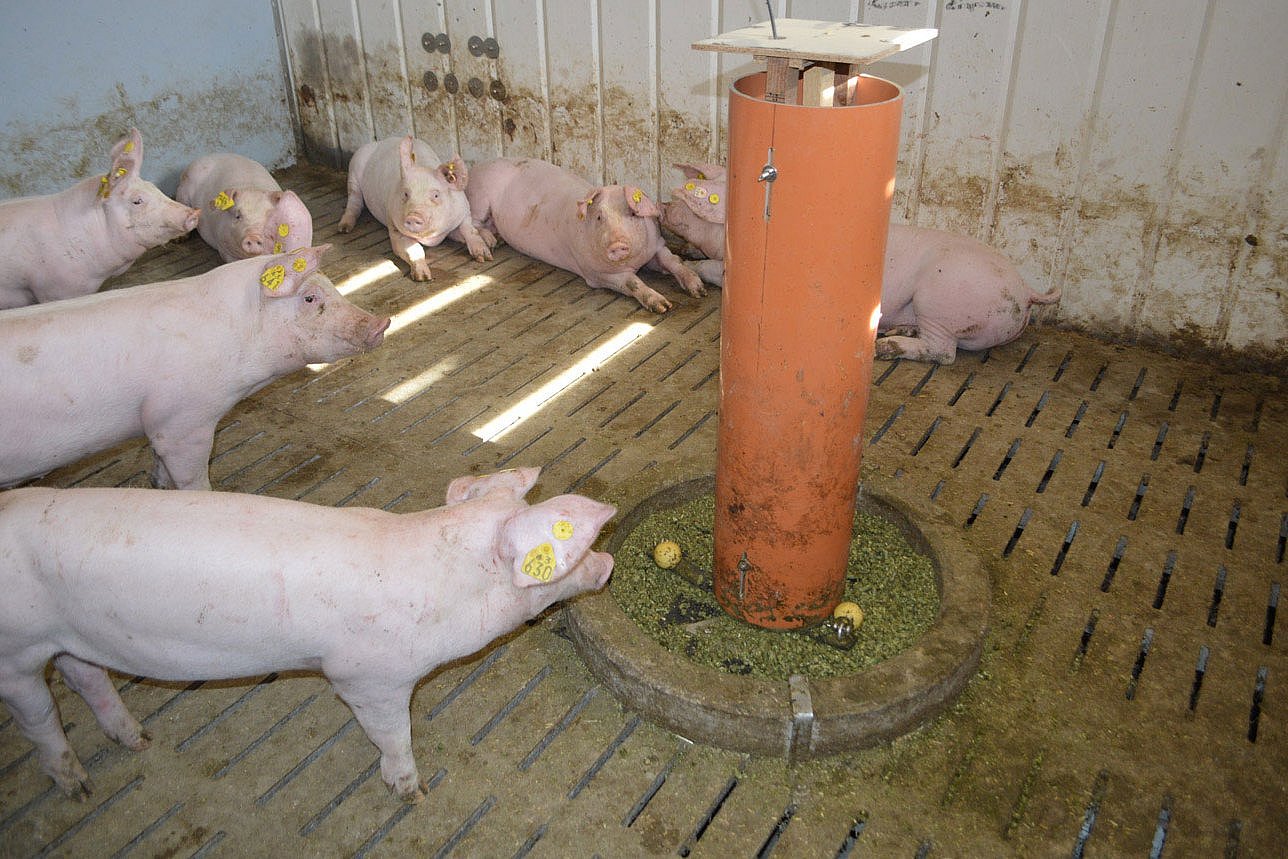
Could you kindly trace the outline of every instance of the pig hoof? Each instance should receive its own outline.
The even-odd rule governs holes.
[[[409,273],[410,278],[414,281],[419,282],[427,282],[432,280],[432,275],[428,265],[418,266],[413,265]]]
[[[878,338],[875,343],[875,357],[880,358],[894,359],[903,356],[903,351],[901,347],[885,338]]]
[[[338,230],[341,233],[348,233],[352,231],[356,225],[356,218],[351,218],[347,216],[344,216],[339,223]]]
[[[401,787],[395,786],[390,788],[399,799],[408,804],[417,804],[427,795],[428,789],[427,783],[424,780],[418,781],[413,780],[410,786]]]

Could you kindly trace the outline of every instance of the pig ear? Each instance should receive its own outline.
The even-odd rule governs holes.
[[[404,175],[415,167],[416,157],[414,150],[415,137],[409,135],[401,141],[399,148],[400,160],[400,169]]]
[[[723,224],[726,218],[725,183],[721,181],[688,181],[683,188],[675,191],[693,213],[705,221]]]
[[[317,269],[322,255],[330,248],[330,243],[314,247],[308,247],[295,250],[288,254],[278,254],[267,257],[260,271],[259,281],[263,296],[274,298],[287,297],[293,295],[304,281]]]
[[[626,185],[625,190],[627,202],[633,213],[639,217],[660,217],[661,211],[653,200],[646,195],[642,189]]]
[[[279,198],[269,214],[267,221],[267,227],[274,243],[273,253],[281,253],[290,248],[307,247],[312,244],[312,218],[303,201],[292,191],[279,192]]]
[[[125,158],[129,159],[136,165],[141,164],[143,152],[141,135],[137,128],[131,128],[128,133],[113,145],[110,154],[114,168],[119,159]]]
[[[577,495],[563,495],[524,509],[508,519],[502,526],[500,538],[500,557],[511,566],[513,583],[521,589],[555,581],[566,575],[582,558],[592,545],[600,530],[617,511],[613,506]]]
[[[448,185],[457,190],[464,191],[468,180],[468,168],[463,159],[457,154],[450,160],[440,165],[438,171]]]
[[[588,212],[589,206],[593,204],[602,195],[604,190],[601,186],[593,189],[586,198],[577,200],[577,213],[578,219],[584,219]]]
[[[117,142],[111,150],[112,163],[107,174],[103,177],[101,195],[104,199],[111,193],[126,186],[130,180],[138,178],[142,152],[141,137],[136,129],[131,129],[130,133]]]
[[[688,164],[674,163],[674,167],[682,171],[687,179],[706,180],[713,180],[724,179],[726,174],[726,168],[717,164]]]
[[[465,476],[457,478],[450,483],[446,493],[445,504],[449,506],[480,497],[494,491],[505,491],[512,492],[516,500],[526,495],[536,483],[541,469],[534,467],[511,469],[480,476]]]

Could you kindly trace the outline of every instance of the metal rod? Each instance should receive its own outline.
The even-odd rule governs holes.
[[[766,0],[766,5],[768,10],[771,28],[771,34],[772,38],[776,39],[780,38],[777,33],[773,9],[773,0]]]

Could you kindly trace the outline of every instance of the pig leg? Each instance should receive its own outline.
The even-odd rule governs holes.
[[[899,334],[878,338],[875,345],[876,357],[889,359],[902,358],[946,364],[952,364],[955,359],[957,343],[955,332],[941,323],[918,317],[917,336],[910,336]]]
[[[62,654],[54,659],[54,665],[63,677],[67,686],[82,697],[90,708],[103,732],[111,739],[135,751],[142,751],[150,746],[150,737],[125,706],[106,671],[100,667],[83,661],[69,654]]]
[[[491,248],[495,245],[495,237],[488,242],[489,232],[486,236],[468,219],[448,235],[451,239],[465,243],[472,258],[479,262],[492,260]]]
[[[88,775],[69,744],[63,731],[55,702],[43,677],[43,664],[29,671],[15,670],[9,665],[0,666],[0,697],[11,712],[20,731],[37,749],[41,770],[52,778],[59,789],[69,797],[83,798],[92,792],[93,787]]]
[[[352,165],[348,174],[347,187],[347,198],[346,207],[339,222],[338,229],[339,233],[347,233],[352,231],[355,227],[364,205],[364,199],[357,172]]]
[[[723,288],[724,272],[724,260],[699,259],[686,262],[685,265],[698,274],[703,282]]]
[[[706,295],[706,290],[699,275],[684,264],[682,260],[663,246],[654,257],[646,265],[651,268],[669,273],[676,278],[683,290],[692,297],[702,297]]]
[[[429,263],[425,256],[425,251],[422,245],[415,239],[398,232],[395,228],[389,226],[388,230],[392,248],[396,256],[409,264],[410,268],[410,276],[413,281],[422,282],[430,281],[432,277]]]
[[[146,434],[153,448],[155,459],[150,477],[153,487],[162,489],[207,490],[211,488],[209,478],[209,459],[213,445],[214,425],[213,421],[208,427],[197,430],[185,430],[166,426],[156,427],[146,427]]]
[[[363,730],[381,752],[381,777],[398,798],[411,803],[418,802],[427,792],[426,785],[420,780],[411,746],[410,703],[412,684],[390,689],[388,684],[369,679],[353,680],[332,678],[328,676],[334,690],[350,708]]]
[[[613,276],[586,277],[586,282],[593,288],[609,289],[635,298],[642,306],[656,313],[664,313],[671,309],[672,305],[670,301],[647,285],[634,273],[629,272]]]

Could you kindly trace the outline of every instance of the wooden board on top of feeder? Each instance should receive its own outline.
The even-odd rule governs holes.
[[[871,63],[929,41],[937,36],[937,30],[932,28],[917,29],[788,18],[775,20],[778,38],[774,38],[769,20],[692,43],[693,49],[751,54],[757,57],[775,57],[798,61],[790,64],[798,66],[806,60],[854,64]]]

